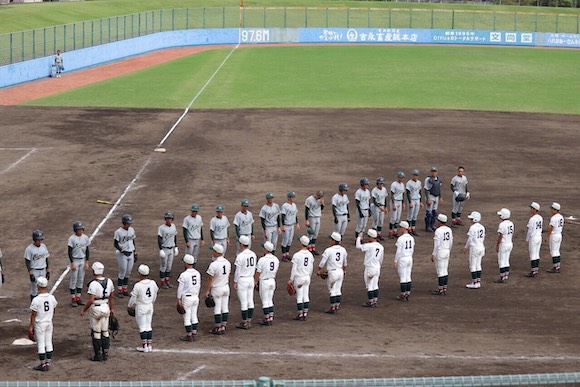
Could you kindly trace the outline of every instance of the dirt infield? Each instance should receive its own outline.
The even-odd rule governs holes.
[[[580,270],[578,225],[566,225],[562,254],[562,275],[545,274],[550,262],[547,245],[542,246],[541,276],[533,280],[523,277],[529,266],[525,237],[529,201],[539,201],[546,224],[551,201],[561,202],[564,215],[578,215],[576,183],[580,178],[575,162],[579,145],[577,116],[474,112],[371,109],[311,110],[253,109],[245,110],[203,110],[190,112],[166,143],[167,153],[153,153],[153,149],[182,112],[173,110],[83,109],[0,107],[3,140],[0,155],[3,230],[0,242],[7,279],[0,297],[0,380],[121,380],[254,379],[263,374],[276,378],[356,378],[578,371],[578,274]],[[125,312],[126,298],[115,306],[123,328],[112,344],[112,356],[108,363],[91,363],[88,320],[79,316],[80,311],[69,306],[68,277],[55,293],[60,303],[55,318],[55,353],[52,371],[43,374],[30,369],[37,363],[35,347],[14,347],[9,344],[26,333],[29,286],[22,255],[34,228],[43,229],[52,258],[53,282],[66,265],[66,242],[75,220],[85,221],[89,235],[112,207],[95,202],[99,199],[115,201],[138,174],[122,203],[92,242],[92,257],[105,262],[107,275],[116,276],[112,237],[124,212],[134,215],[140,259],[157,272],[156,232],[166,210],[176,211],[178,226],[193,201],[201,203],[206,235],[215,204],[222,203],[231,222],[242,197],[250,198],[255,217],[264,201],[264,192],[273,190],[280,205],[287,190],[296,190],[299,204],[314,190],[325,189],[328,202],[340,181],[349,183],[351,201],[361,175],[373,179],[382,174],[390,184],[397,170],[421,169],[421,178],[432,163],[439,166],[444,181],[450,181],[458,165],[465,165],[472,195],[464,211],[480,210],[488,233],[481,290],[466,290],[470,277],[466,257],[461,251],[466,239],[467,226],[456,228],[450,267],[450,289],[448,297],[435,297],[428,293],[436,286],[436,274],[429,257],[432,246],[431,236],[421,231],[414,259],[412,301],[404,304],[393,299],[398,293],[398,278],[391,265],[395,250],[392,239],[384,243],[386,254],[378,309],[361,308],[366,296],[362,275],[362,253],[354,249],[354,224],[350,223],[344,244],[350,255],[340,315],[323,314],[329,300],[325,283],[315,277],[311,293],[311,313],[307,322],[294,322],[295,304],[280,285],[289,277],[290,265],[282,262],[276,296],[276,319],[274,327],[257,326],[248,331],[232,329],[219,338],[207,333],[213,322],[211,311],[200,307],[200,339],[191,345],[178,340],[184,329],[174,308],[176,289],[161,291],[153,321],[155,353],[136,353],[139,338],[135,322]],[[503,206],[511,208],[517,231],[511,262],[513,275],[508,284],[492,284],[498,270],[494,247],[498,218],[494,213]],[[320,246],[324,246],[333,222],[329,206],[323,212]],[[240,319],[239,304],[233,291],[230,304],[230,327]],[[204,273],[211,257],[205,249],[197,267]],[[442,213],[450,213],[450,191],[446,191]],[[261,316],[259,299],[256,294],[256,321]],[[181,264],[174,262],[172,278],[180,272]],[[137,277],[133,272],[130,288]],[[226,258],[233,259],[232,248]]]

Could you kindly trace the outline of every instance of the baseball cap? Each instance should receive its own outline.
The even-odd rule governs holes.
[[[385,183],[385,179],[381,176],[379,176],[378,178],[377,176],[376,182],[377,186],[379,184],[383,184]]]
[[[310,242],[310,239],[305,235],[304,235],[299,238],[300,243],[304,246],[308,246]]]
[[[144,276],[145,276],[149,275],[150,271],[149,267],[147,265],[143,264],[141,264],[138,268],[138,273]]]
[[[220,254],[223,254],[224,250],[223,246],[219,244],[214,244],[214,245],[209,247],[209,249],[216,252]]]
[[[376,238],[378,235],[377,231],[374,229],[370,229],[367,231],[367,235],[372,238]]]
[[[529,207],[534,209],[538,211],[540,210],[540,205],[537,203],[536,202],[532,202],[529,206]]]
[[[402,171],[398,171],[397,173],[397,177],[405,177],[405,173]]]
[[[185,254],[183,258],[183,261],[188,264],[193,265],[195,261],[195,259],[193,255],[189,254]]]
[[[36,282],[39,287],[46,288],[48,285],[48,280],[44,277],[38,277],[36,280]]]
[[[173,212],[171,211],[167,211],[164,215],[164,219],[171,218],[169,219],[174,219],[175,217]]]
[[[274,251],[275,247],[271,242],[267,241],[263,243],[261,243],[261,246],[265,249],[270,252]]]
[[[287,197],[295,197],[296,195],[297,194],[293,191],[288,191],[287,193]]]
[[[335,241],[340,242],[341,242],[342,238],[341,234],[337,232],[333,232],[329,237]]]
[[[363,176],[360,180],[360,184],[362,184],[360,185],[369,184],[369,182],[368,178],[364,177]]]
[[[198,204],[194,203],[193,205],[192,203],[191,210],[192,211],[199,211],[200,207]]]
[[[95,275],[103,274],[104,270],[104,265],[100,262],[97,261],[92,264],[92,269]]]
[[[238,240],[241,245],[248,246],[250,245],[250,237],[249,237],[246,235],[241,235],[238,239]]]
[[[272,198],[274,198],[274,194],[271,192],[267,192],[265,196],[266,196],[267,199]]]
[[[550,207],[555,210],[559,211],[561,207],[559,203],[554,202]]]
[[[442,223],[446,223],[447,221],[447,216],[444,214],[440,214],[437,216],[437,220],[441,221]]]
[[[339,184],[339,188],[338,186],[339,191],[344,191],[348,190],[348,184],[344,183]]]
[[[511,214],[510,210],[505,208],[503,208],[499,210],[501,211],[496,212],[498,213],[496,214],[499,215],[501,219],[505,220],[510,218]]]
[[[475,210],[468,215],[468,218],[474,220],[476,222],[482,221],[481,220],[481,214]]]
[[[431,169],[429,170],[434,171],[438,171],[438,167],[436,166],[431,166]]]
[[[420,173],[418,169],[413,169],[412,174],[413,175],[419,175]]]
[[[218,212],[222,212],[226,209],[225,208],[223,205],[219,204],[216,207],[216,211]]]
[[[400,228],[409,229],[409,223],[406,221],[401,221],[399,225]]]
[[[242,199],[241,201],[241,205],[244,206],[250,206],[250,203],[249,199]]]

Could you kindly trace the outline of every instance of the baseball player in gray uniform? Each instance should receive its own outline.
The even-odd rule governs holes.
[[[186,245],[185,253],[197,257],[199,256],[199,248],[204,246],[205,244],[203,236],[203,224],[202,217],[198,213],[201,207],[195,203],[191,207],[191,214],[185,217],[182,225],[184,238]]]
[[[385,181],[383,177],[378,177],[376,180],[376,185],[371,192],[371,213],[373,217],[373,224],[372,228],[377,231],[377,240],[384,240],[381,234],[384,223],[385,214],[386,210],[386,202],[388,195],[387,189],[384,187]]]
[[[412,271],[415,242],[414,238],[410,235],[409,230],[410,226],[407,221],[402,221],[400,224],[402,235],[397,239],[396,246],[397,248],[393,265],[394,269],[396,269],[399,275],[400,281],[400,295],[396,297],[397,300],[408,303],[411,292],[412,284],[412,279],[411,275]]]
[[[320,190],[315,193],[307,198],[305,202],[305,211],[306,227],[308,227],[312,230],[310,236],[310,244],[309,248],[313,255],[320,255],[316,250],[316,241],[320,230],[320,226],[322,211],[325,205],[324,200],[324,191]]]
[[[256,254],[249,248],[250,240],[249,236],[243,235],[239,237],[239,242],[242,247],[242,251],[237,256],[234,264],[236,268],[234,275],[234,288],[237,292],[241,308],[242,322],[235,324],[236,328],[243,329],[250,329],[254,311],[254,304],[253,295],[255,283],[254,278],[256,270],[257,258]]]
[[[237,254],[239,254],[242,250],[241,246],[239,242],[239,237],[243,235],[250,237],[250,243],[248,247],[251,248],[251,243],[255,238],[253,232],[253,225],[254,223],[253,214],[249,211],[250,203],[249,199],[241,199],[241,210],[235,215],[233,223],[235,227],[236,235],[238,241],[237,244]]]
[[[360,187],[355,193],[355,200],[357,209],[356,213],[357,215],[356,217],[357,221],[355,231],[355,238],[358,238],[360,233],[364,232],[367,226],[368,220],[370,216],[370,200],[371,196],[370,192],[368,188],[369,184],[369,180],[365,177],[360,179]]]
[[[45,238],[43,232],[40,230],[35,230],[32,234],[33,242],[25,248],[24,256],[26,267],[30,278],[31,290],[30,296],[31,300],[38,295],[38,287],[36,282],[38,277],[43,277],[49,280],[50,276],[49,260],[48,259],[50,255],[45,244],[42,242]]]
[[[149,267],[142,263],[138,268],[138,272],[140,276],[139,281],[134,285],[128,305],[128,308],[135,307],[135,315],[136,321],[140,334],[141,346],[136,348],[140,352],[148,353],[153,351],[152,344],[153,331],[152,328],[152,319],[154,311],[154,304],[157,298],[159,288],[154,280],[148,278],[150,271]]]
[[[38,296],[31,301],[30,307],[31,313],[28,331],[29,336],[34,335],[36,339],[38,356],[40,361],[39,365],[32,369],[45,372],[50,369],[53,352],[53,344],[52,340],[53,334],[53,321],[54,311],[58,303],[55,297],[47,291],[48,281],[45,277],[38,277],[36,282],[38,289]]]
[[[538,275],[540,256],[540,251],[542,239],[543,218],[539,215],[540,205],[533,201],[529,206],[532,215],[529,220],[527,226],[527,233],[526,240],[528,244],[531,268],[530,272],[525,274],[526,277],[534,278]]]
[[[367,230],[368,242],[363,244],[362,241],[362,233],[357,237],[356,244],[356,248],[364,252],[364,280],[367,291],[367,295],[368,301],[361,306],[366,307],[373,308],[377,307],[379,292],[379,283],[381,267],[384,257],[384,248],[376,239],[378,235],[377,231],[373,229]]]
[[[314,257],[312,253],[309,249],[310,241],[308,237],[304,235],[300,237],[301,249],[293,255],[292,260],[293,265],[288,283],[293,283],[296,290],[296,300],[298,313],[294,320],[299,321],[304,321],[307,319],[309,308],[309,290],[314,264]]]
[[[218,204],[216,207],[216,214],[210,221],[210,234],[213,245],[218,244],[222,246],[224,251],[222,253],[225,257],[225,254],[230,243],[229,234],[229,228],[230,224],[228,219],[223,213],[225,209],[224,205]]]
[[[90,243],[90,238],[84,234],[84,226],[79,220],[73,224],[74,234],[69,237],[67,245],[68,245],[68,256],[70,263],[70,282],[69,287],[72,301],[71,302],[71,307],[83,306],[86,304],[81,301],[81,295],[84,282],[85,272],[89,267],[89,263],[90,251],[89,247]]]
[[[229,282],[231,271],[231,263],[223,257],[224,247],[217,243],[210,247],[213,253],[213,261],[209,266],[207,271],[208,277],[208,282],[205,296],[207,297],[211,294],[215,302],[214,311],[214,318],[215,326],[210,332],[211,334],[222,335],[226,332],[229,315],[229,297],[230,293]]]
[[[407,217],[407,221],[410,226],[408,233],[414,236],[418,236],[416,229],[416,222],[420,209],[425,207],[421,200],[422,182],[418,179],[419,175],[419,170],[415,168],[412,172],[412,178],[408,180],[405,186],[406,190],[408,206]]]
[[[347,195],[348,189],[348,185],[345,183],[341,183],[338,188],[338,192],[332,196],[332,207],[334,218],[333,232],[338,232],[342,237],[345,234],[348,222],[350,221],[350,218],[348,204],[350,203]]]
[[[393,182],[390,187],[391,194],[390,207],[390,215],[389,234],[389,238],[393,239],[398,237],[398,230],[400,221],[402,214],[406,207],[406,204],[404,203],[405,185],[403,182],[405,175],[403,171],[398,171],[396,181]]]
[[[428,232],[434,232],[434,228],[438,213],[438,208],[440,204],[443,204],[443,199],[441,196],[441,191],[442,179],[438,175],[438,169],[436,166],[432,166],[430,176],[426,177],[424,184],[425,196],[426,203],[425,207],[426,211],[425,218],[425,230]]]
[[[294,235],[295,230],[300,230],[300,226],[297,217],[298,211],[295,202],[296,193],[290,190],[287,194],[287,202],[284,203],[281,208],[282,239],[281,245],[282,255],[282,261],[290,261],[290,250]]]
[[[114,246],[116,250],[116,256],[118,264],[117,297],[122,298],[130,295],[127,288],[130,274],[136,258],[135,240],[136,236],[134,228],[131,226],[133,223],[132,215],[126,214],[122,218],[122,226],[117,229],[114,234]]]
[[[468,182],[467,178],[465,175],[465,169],[461,165],[458,169],[457,175],[452,178],[450,186],[453,193],[453,197],[452,204],[453,207],[452,212],[452,225],[458,226],[462,224],[461,217],[461,213],[463,209],[464,200],[468,200],[470,197],[467,186]]]
[[[261,220],[261,224],[263,229],[264,235],[265,240],[269,241],[276,246],[277,244],[278,236],[282,233],[281,229],[280,214],[280,208],[278,204],[273,202],[274,198],[274,194],[271,192],[267,192],[265,196],[266,196],[266,204],[263,205],[260,211],[259,216]]]
[[[550,252],[552,259],[553,265],[552,269],[547,270],[548,273],[561,273],[560,262],[561,264],[560,248],[562,240],[562,233],[564,225],[564,217],[560,213],[560,209],[561,207],[559,203],[553,202],[550,207],[552,216],[549,225],[547,235],[544,241],[549,242]]]
[[[324,312],[328,314],[336,314],[340,308],[342,291],[341,291],[343,282],[346,275],[347,261],[347,250],[340,244],[342,239],[341,235],[337,232],[333,232],[330,237],[332,241],[332,245],[323,252],[322,257],[317,272],[319,276],[325,271],[327,275],[326,281],[330,296],[330,309]]]
[[[451,229],[446,225],[447,221],[447,216],[443,214],[439,214],[437,217],[437,229],[435,230],[433,251],[431,257],[431,261],[435,263],[436,270],[438,278],[438,289],[430,292],[435,295],[447,295],[448,283],[448,269],[451,249],[453,244],[453,234]]]
[[[183,306],[185,313],[183,317],[184,326],[186,331],[186,335],[179,337],[181,341],[191,342],[195,341],[199,322],[198,317],[199,295],[201,287],[201,274],[194,268],[195,258],[191,254],[186,254],[183,259],[185,271],[181,273],[178,279],[177,303]]]
[[[480,223],[481,219],[481,213],[474,211],[467,217],[472,220],[472,223],[467,234],[468,236],[464,249],[464,253],[469,253],[469,265],[472,278],[472,283],[466,285],[466,288],[473,289],[478,289],[481,287],[482,259],[485,254],[485,227]]]
[[[260,325],[269,326],[273,325],[274,315],[274,306],[273,299],[276,286],[276,275],[279,268],[279,261],[277,257],[273,255],[274,249],[274,245],[270,242],[267,241],[262,244],[264,256],[259,259],[256,268],[255,281],[258,286],[259,293],[262,305],[264,315],[264,319],[259,322]]]
[[[157,241],[159,250],[160,265],[160,269],[159,273],[160,277],[160,287],[163,289],[168,289],[173,287],[169,280],[170,274],[172,267],[173,259],[177,256],[179,252],[177,244],[177,227],[173,224],[174,218],[174,212],[169,211],[164,214],[165,223],[158,227]]]
[[[498,236],[496,244],[496,251],[498,255],[498,262],[500,273],[500,277],[493,283],[505,283],[509,279],[510,261],[510,255],[513,248],[513,241],[512,239],[515,231],[513,222],[510,220],[511,214],[510,210],[506,208],[503,208],[497,213],[502,221],[500,223],[498,229]]]
[[[109,332],[109,317],[114,314],[114,294],[115,290],[113,281],[109,278],[104,277],[104,265],[100,262],[94,262],[91,267],[95,278],[88,283],[88,299],[86,304],[80,314],[82,318],[89,309],[91,309],[90,318],[90,324],[92,335],[92,341],[94,354],[89,360],[96,361],[106,361],[109,356],[110,341]]]

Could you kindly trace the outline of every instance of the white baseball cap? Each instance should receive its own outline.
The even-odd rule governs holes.
[[[147,265],[143,264],[141,264],[138,268],[138,273],[144,276],[145,276],[149,275],[150,271],[149,267]]]
[[[399,226],[400,228],[409,229],[409,227],[410,227],[408,222],[406,221],[401,221],[399,224]]]
[[[444,214],[440,214],[437,216],[437,220],[438,220],[443,223],[446,223],[447,221],[447,216]]]
[[[188,264],[193,265],[195,261],[195,259],[193,255],[189,254],[185,254],[183,258],[183,261]]]
[[[224,250],[223,246],[219,244],[215,244],[209,248],[212,250],[220,254],[223,254]]]
[[[310,242],[310,239],[305,235],[304,235],[299,238],[300,243],[304,246],[308,246]]]
[[[377,238],[378,234],[376,230],[374,229],[370,229],[367,231],[367,235],[372,238]]]
[[[506,208],[499,209],[501,210],[497,212],[497,215],[499,215],[501,219],[505,220],[510,218],[511,214],[510,210]]]
[[[38,277],[36,280],[37,285],[42,288],[46,288],[48,285],[48,280],[44,277]]]
[[[536,202],[532,202],[529,206],[529,207],[534,209],[538,211],[540,210],[540,205]]]
[[[238,240],[241,245],[248,246],[250,245],[250,237],[249,237],[246,235],[241,235]]]
[[[95,275],[103,274],[104,272],[104,265],[100,262],[97,261],[92,264],[92,269]]]
[[[555,202],[551,204],[551,208],[555,210],[559,211],[561,208],[560,204],[556,202]]]
[[[471,219],[476,222],[480,222],[481,220],[481,214],[479,212],[475,211],[473,211],[470,215],[469,213],[468,218]]]
[[[334,240],[334,241],[341,242],[342,238],[341,234],[337,232],[333,232],[330,236],[330,238]]]
[[[271,242],[267,241],[263,243],[262,242],[261,246],[268,251],[271,252],[275,250],[275,247]]]

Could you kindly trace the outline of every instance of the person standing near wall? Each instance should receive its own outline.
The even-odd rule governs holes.
[[[56,77],[59,78],[61,77],[61,74],[64,69],[64,64],[60,49],[59,51],[58,49],[57,52],[54,58],[54,63],[56,70]]]

